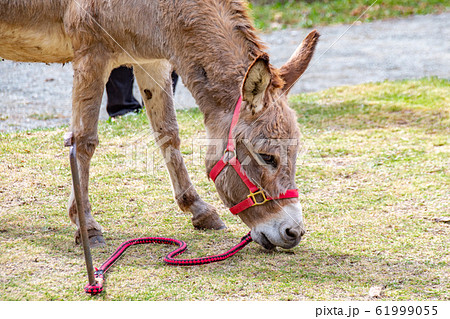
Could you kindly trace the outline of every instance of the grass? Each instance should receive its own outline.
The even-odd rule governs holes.
[[[355,22],[360,17],[360,22],[366,22],[383,19],[403,17],[420,14],[433,14],[445,12],[449,9],[449,1],[429,0],[422,1],[406,0],[394,0],[378,1],[368,10],[367,10],[375,0],[358,0],[354,1],[344,0],[302,1],[250,1],[255,24],[259,28],[267,31],[275,29],[290,27],[296,27],[309,28],[322,25],[339,24],[346,24]]]
[[[300,245],[293,249],[268,252],[253,243],[231,259],[220,263],[190,268],[178,268],[165,265],[162,260],[172,247],[155,245],[131,248],[107,275],[106,293],[94,298],[98,300],[367,300],[370,286],[384,286],[382,300],[450,300],[449,224],[434,222],[432,218],[450,216],[450,176],[449,169],[450,147],[450,82],[435,78],[417,80],[388,82],[334,88],[322,92],[292,96],[291,105],[297,112],[304,143],[298,159],[297,181],[304,210],[307,233]],[[66,209],[71,184],[67,150],[61,146],[67,127],[0,135],[0,300],[90,300],[82,291],[87,281],[81,248],[73,244],[74,226],[70,224]],[[229,229],[222,231],[194,231],[189,216],[181,212],[173,201],[169,179],[161,158],[151,152],[154,148],[145,116],[141,115],[99,124],[100,144],[92,162],[90,196],[96,220],[103,225],[108,246],[94,251],[94,264],[99,266],[122,241],[135,237],[160,235],[179,238],[188,242],[189,250],[183,257],[196,257],[219,252],[233,246],[248,229],[240,220],[228,213],[205,174],[202,162],[197,157],[197,139],[205,135],[201,113],[196,109],[177,113],[183,142],[182,149],[192,179],[200,195],[218,208]]]

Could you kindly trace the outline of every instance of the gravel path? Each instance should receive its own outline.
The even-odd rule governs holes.
[[[355,25],[351,28],[347,25],[320,27],[321,38],[315,55],[307,71],[291,92],[295,93],[316,91],[335,86],[348,85],[377,81],[424,77],[432,75],[450,79],[450,12],[438,15],[416,16],[404,19],[391,20]],[[4,60],[0,65],[0,132],[55,126],[69,123],[71,112],[71,101],[72,69],[70,65],[48,65],[36,63],[16,63]],[[286,61],[309,30],[283,30],[261,35],[263,39],[268,45],[272,63],[279,67]],[[179,83],[175,99],[177,108],[193,107],[195,103],[189,92]],[[101,118],[107,118],[104,98],[101,114]],[[139,95],[136,87],[136,95]]]

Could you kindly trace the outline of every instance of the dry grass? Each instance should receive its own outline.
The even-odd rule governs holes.
[[[370,286],[384,286],[382,300],[450,300],[449,247],[450,224],[433,222],[433,217],[450,216],[450,181],[449,168],[450,148],[449,81],[424,79],[419,81],[388,82],[333,89],[318,93],[292,97],[292,104],[298,113],[304,144],[298,163],[297,181],[306,218],[307,235],[299,246],[289,251],[267,252],[255,244],[251,244],[232,259],[220,263],[190,268],[178,268],[165,265],[162,260],[172,247],[144,246],[132,248],[107,275],[106,293],[94,299],[110,300],[367,300]],[[67,128],[0,135],[0,300],[90,300],[82,291],[86,278],[81,248],[73,244],[74,227],[70,224],[66,211],[70,182],[67,149],[62,148],[62,137]],[[91,182],[91,199],[96,219],[103,225],[108,247],[94,251],[94,263],[99,266],[121,242],[132,237],[161,235],[183,239],[189,244],[189,251],[184,257],[196,257],[219,252],[235,244],[249,230],[223,207],[198,158],[196,138],[204,136],[201,114],[196,110],[178,112],[185,157],[192,178],[201,196],[220,209],[222,218],[229,227],[226,231],[194,231],[190,223],[190,217],[179,210],[173,200],[169,179],[159,155],[151,156],[154,146],[149,136],[147,120],[141,115],[100,124],[100,145],[93,160]]]

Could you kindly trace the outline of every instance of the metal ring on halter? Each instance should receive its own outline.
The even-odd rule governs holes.
[[[225,160],[225,155],[228,153],[233,153],[233,156],[229,157],[228,160],[232,159],[233,158],[237,158],[237,154],[235,149],[233,150],[228,150],[228,148],[227,147],[224,151],[224,154],[223,155]]]

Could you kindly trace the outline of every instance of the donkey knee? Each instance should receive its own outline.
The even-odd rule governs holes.
[[[155,131],[155,140],[159,148],[163,149],[167,149],[169,147],[178,150],[180,149],[181,142],[178,131],[177,129],[159,128]]]
[[[78,156],[84,157],[84,156],[90,159],[93,155],[95,151],[95,150],[99,143],[98,136],[77,136],[75,140],[76,140],[76,143]]]

